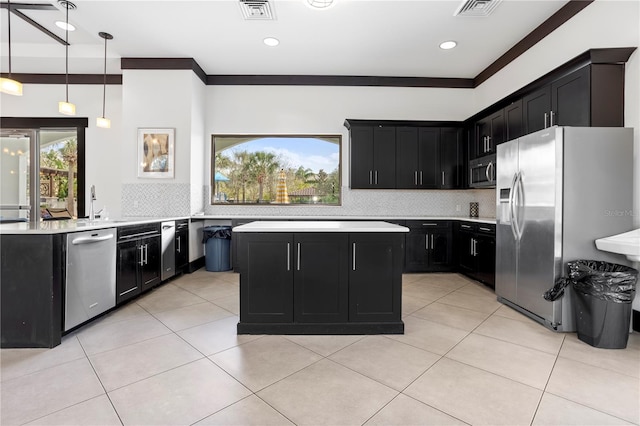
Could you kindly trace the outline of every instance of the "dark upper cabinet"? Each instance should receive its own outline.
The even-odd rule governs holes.
[[[475,154],[475,159],[487,155],[495,154],[495,147],[499,144],[505,141],[504,122],[504,117],[503,110],[500,110],[487,117],[478,121],[476,124],[475,148],[472,150]]]
[[[423,127],[398,127],[396,134],[396,189],[442,189],[459,188],[462,183],[462,155],[461,130],[457,128]]]
[[[531,133],[545,128],[549,126],[549,112],[551,108],[551,86],[546,86],[523,97],[523,113],[525,125],[525,133]]]
[[[458,128],[441,128],[440,135],[439,151],[440,157],[439,173],[440,183],[440,188],[447,189],[456,189],[462,187],[464,175],[463,166],[464,162],[463,155],[462,130]]]
[[[419,187],[419,171],[420,167],[419,154],[418,127],[397,127],[396,134],[396,188],[411,189]]]
[[[578,69],[523,97],[523,113],[526,134],[554,125],[567,126],[624,126],[624,64],[591,64]]]
[[[522,108],[523,103],[522,99],[518,99],[503,109],[504,119],[504,124],[505,134],[504,141],[509,141],[521,137],[524,133],[523,106]]]
[[[395,188],[395,162],[396,140],[396,128],[392,126],[355,126],[350,129],[350,149],[351,163],[350,184],[352,189],[388,189]]]

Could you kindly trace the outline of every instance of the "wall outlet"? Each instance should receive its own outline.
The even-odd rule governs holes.
[[[459,212],[461,211],[461,205],[457,204],[456,207],[456,211]]]

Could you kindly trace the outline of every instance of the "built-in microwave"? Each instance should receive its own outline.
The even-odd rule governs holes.
[[[496,183],[495,179],[496,175],[496,155],[490,155],[484,157],[469,161],[469,187],[474,188],[480,188],[495,187]]]

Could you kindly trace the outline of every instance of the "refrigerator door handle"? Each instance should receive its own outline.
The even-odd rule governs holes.
[[[517,233],[515,220],[516,216],[514,208],[515,208],[515,196],[516,186],[518,178],[518,174],[514,174],[510,190],[509,197],[509,219],[512,232],[515,240],[518,241],[518,233]]]
[[[523,182],[522,172],[519,172],[518,177],[518,188],[517,195],[519,199],[518,206],[517,205],[518,210],[517,219],[517,228],[519,236],[519,239],[521,239],[524,231],[525,222],[524,217],[524,206],[526,205],[524,185]]]

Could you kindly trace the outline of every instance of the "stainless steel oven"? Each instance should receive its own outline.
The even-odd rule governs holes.
[[[484,157],[469,161],[469,187],[474,188],[488,188],[495,187],[496,183],[495,177],[496,177],[496,155],[490,155]]]

